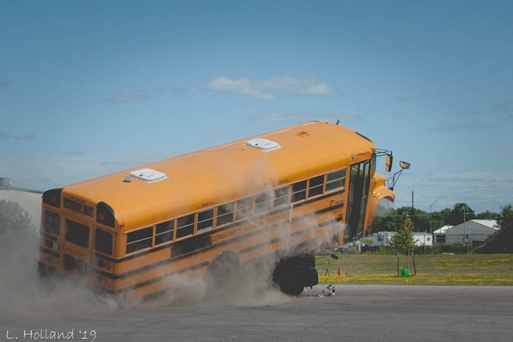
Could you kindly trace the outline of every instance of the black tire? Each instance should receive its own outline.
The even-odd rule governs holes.
[[[233,252],[227,251],[220,254],[211,262],[206,275],[207,283],[211,291],[222,292],[233,290],[238,282],[241,271],[241,265],[238,256]]]

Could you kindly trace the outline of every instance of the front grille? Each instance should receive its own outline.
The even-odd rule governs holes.
[[[77,274],[82,275],[86,275],[87,273],[87,263],[82,260],[73,257],[66,254],[64,254],[63,261],[63,267],[66,271]]]

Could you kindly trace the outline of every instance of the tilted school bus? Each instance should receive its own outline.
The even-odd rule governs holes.
[[[394,201],[395,195],[387,186],[385,177],[375,172],[376,158],[380,153],[369,139],[349,129],[327,122],[307,122],[273,132],[180,156],[45,192],[43,196],[39,271],[41,275],[55,274],[67,277],[86,277],[95,287],[114,294],[119,293],[128,299],[144,297],[164,291],[173,285],[173,276],[192,278],[211,275],[215,278],[218,269],[236,270],[271,254],[277,259],[273,278],[284,292],[294,294],[318,282],[312,254],[321,244],[332,243],[338,246],[364,236],[380,199]],[[391,167],[391,153],[387,152],[387,165]],[[224,278],[225,270],[216,276]]]

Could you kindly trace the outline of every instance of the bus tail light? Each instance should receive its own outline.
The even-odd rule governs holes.
[[[45,238],[44,239],[43,245],[44,245],[49,249],[58,250],[59,248],[59,246],[57,242],[53,240]]]
[[[46,204],[50,205],[56,208],[60,208],[60,203],[62,188],[57,188],[59,189],[54,189],[44,192],[43,197],[43,203]]]
[[[99,202],[97,206],[97,222],[113,228],[115,227],[115,215],[113,209],[107,204],[103,202]]]
[[[97,264],[98,267],[102,269],[109,270],[110,270],[111,266],[111,263],[108,261],[102,259],[98,259]]]

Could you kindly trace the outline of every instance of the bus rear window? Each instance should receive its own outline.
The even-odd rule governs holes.
[[[89,247],[89,227],[85,225],[69,219],[66,219],[65,232],[65,240],[82,247],[87,248]]]
[[[127,241],[126,254],[138,251],[152,246],[153,232],[153,227],[149,227],[147,228],[141,229],[127,234]]]
[[[95,248],[97,251],[107,255],[112,255],[112,234],[108,232],[98,228],[96,228],[95,235]]]
[[[46,210],[44,211],[42,227],[44,231],[50,234],[55,235],[59,235],[60,231],[60,216],[56,213]]]

